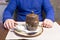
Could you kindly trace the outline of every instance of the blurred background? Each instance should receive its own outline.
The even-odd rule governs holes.
[[[58,23],[60,20],[60,0],[51,0],[51,4],[53,5],[55,13],[55,19]],[[0,0],[0,22],[2,22],[2,16],[3,12],[7,5],[9,0]]]

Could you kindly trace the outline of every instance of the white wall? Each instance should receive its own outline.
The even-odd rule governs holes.
[[[5,9],[7,5],[0,5],[0,22],[2,22],[2,17],[4,10]]]

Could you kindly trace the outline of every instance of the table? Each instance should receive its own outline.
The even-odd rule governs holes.
[[[60,28],[59,23],[58,25],[55,21],[54,24],[52,28],[43,28],[44,30],[42,34],[40,36],[31,38],[22,37],[16,36],[13,32],[9,31],[6,37],[6,40],[17,39],[27,39],[31,40],[29,39],[34,40],[60,40]]]
[[[4,29],[3,24],[4,23],[0,22],[0,40],[5,40],[7,34],[9,30]],[[59,25],[60,24],[59,20],[58,22],[56,21]]]
[[[8,30],[7,30],[3,27],[3,23],[1,21],[0,23],[0,40],[5,40],[5,38],[8,32]]]

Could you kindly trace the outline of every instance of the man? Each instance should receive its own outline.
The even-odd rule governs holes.
[[[3,14],[3,17],[4,27],[8,29],[13,28],[14,28],[14,24],[16,23],[16,21],[24,21],[25,21],[26,17],[26,15],[32,12],[33,10],[35,14],[39,15],[39,21],[41,21],[43,22],[42,25],[43,26],[49,28],[51,28],[53,24],[54,20],[54,11],[50,2],[50,0],[10,0],[10,1]],[[13,16],[14,11],[17,7],[17,17],[15,22],[14,18],[13,20],[13,18],[12,16]],[[46,17],[44,20],[44,21],[41,20],[43,20],[42,15],[42,6],[44,11],[45,11]]]

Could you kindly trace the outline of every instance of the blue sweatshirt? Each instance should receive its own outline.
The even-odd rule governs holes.
[[[54,11],[52,5],[51,5],[50,0],[10,0],[9,4],[7,5],[6,9],[4,10],[4,13],[3,13],[3,22],[5,22],[6,19],[13,19],[13,14],[14,14],[15,9],[17,8],[17,13],[16,14],[17,15],[17,18],[16,19],[17,21],[25,21],[26,20],[26,15],[31,13],[33,10],[35,14],[37,14],[39,16],[39,20],[42,21],[44,19],[42,18],[42,9],[43,9],[46,15],[46,19],[50,19],[50,20],[54,21],[55,19],[54,19]],[[43,8],[42,8],[43,7]]]

